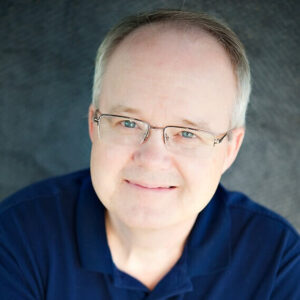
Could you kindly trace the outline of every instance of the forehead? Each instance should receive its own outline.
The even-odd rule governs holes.
[[[224,122],[228,122],[236,92],[236,80],[230,60],[223,48],[214,38],[199,30],[186,31],[157,24],[140,28],[129,35],[115,50],[108,62],[103,79],[100,100],[101,109],[108,110],[112,107],[120,104],[128,107],[137,108],[143,115],[152,119],[166,118],[175,120],[179,116],[206,119],[213,121],[223,116]],[[221,113],[214,113],[219,109]]]

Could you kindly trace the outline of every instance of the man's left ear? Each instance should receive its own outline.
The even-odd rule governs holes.
[[[243,127],[239,127],[241,128],[236,128],[231,131],[231,136],[228,143],[226,156],[223,167],[223,173],[232,165],[236,158],[243,141],[245,133],[245,128]]]
[[[93,105],[91,104],[89,107],[88,119],[88,123],[89,135],[91,141],[93,144],[94,138],[94,123],[93,118],[95,109]]]

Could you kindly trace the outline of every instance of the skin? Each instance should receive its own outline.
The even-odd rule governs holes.
[[[94,188],[100,200],[107,209],[106,220],[106,228],[109,245],[114,262],[119,268],[138,279],[152,290],[159,281],[172,267],[181,255],[184,244],[197,216],[210,201],[219,183],[221,176],[231,165],[235,159],[244,137],[244,128],[235,128],[231,141],[225,138],[222,143],[212,147],[210,154],[205,156],[189,157],[172,153],[166,149],[161,130],[152,130],[149,139],[137,147],[107,144],[97,136],[97,127],[92,118],[95,108],[91,105],[89,111],[89,132],[92,143],[91,160],[91,175]],[[217,135],[221,134],[229,130],[231,113],[236,95],[236,79],[230,61],[222,47],[210,36],[200,31],[194,32],[184,32],[178,29],[166,28],[162,29],[160,24],[138,29],[127,37],[117,48],[110,59],[104,76],[99,105],[102,113],[116,113],[144,120],[155,126],[163,127],[168,125],[189,126],[184,120],[200,123],[198,128],[207,130]],[[126,111],[112,110],[121,105],[131,108]]]

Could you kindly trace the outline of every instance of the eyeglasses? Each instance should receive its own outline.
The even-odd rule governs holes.
[[[94,114],[93,121],[97,123],[98,131],[98,135],[103,141],[114,144],[133,146],[137,146],[145,142],[150,137],[150,129],[158,129],[163,130],[163,139],[167,149],[172,152],[183,155],[193,155],[209,153],[214,146],[222,142],[225,137],[229,135],[230,131],[217,136],[211,133],[201,130],[187,127],[173,126],[160,127],[152,126],[146,122],[138,119],[120,115],[110,114],[103,114],[97,109]]]

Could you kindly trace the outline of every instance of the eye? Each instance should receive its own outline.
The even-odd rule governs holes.
[[[129,120],[123,120],[125,121],[121,121],[121,125],[127,128],[136,128],[137,126],[136,122]]]
[[[192,138],[196,138],[197,136],[193,133],[189,131],[181,131],[180,134],[183,138],[192,139]]]

